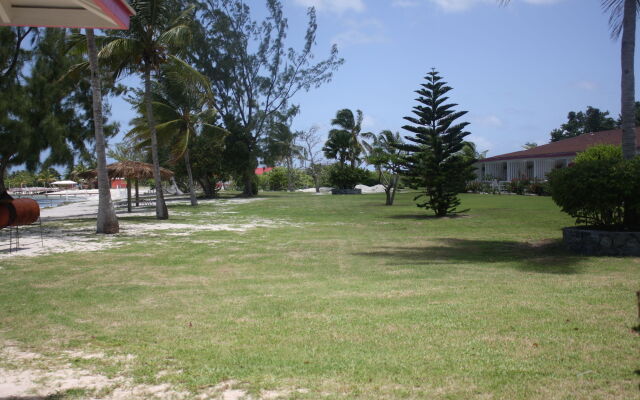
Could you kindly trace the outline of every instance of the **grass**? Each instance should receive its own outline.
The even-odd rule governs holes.
[[[562,250],[560,228],[573,223],[546,197],[462,195],[463,207],[471,210],[456,218],[433,219],[414,206],[411,194],[401,194],[393,207],[386,207],[382,196],[314,196],[306,194],[266,194],[264,200],[223,208],[218,203],[170,207],[170,224],[237,223],[276,221],[276,226],[251,229],[244,232],[196,231],[188,236],[170,236],[171,231],[125,238],[128,244],[100,252],[60,254],[28,259],[0,260],[0,340],[18,341],[26,349],[53,355],[69,350],[136,356],[125,372],[139,383],[166,383],[194,393],[232,378],[254,395],[262,389],[309,389],[287,395],[292,398],[549,399],[638,399],[639,339],[635,292],[639,286],[640,258],[579,257]],[[122,364],[97,360],[76,360],[79,364],[109,374],[121,373]],[[137,217],[120,224],[157,223],[151,218]]]

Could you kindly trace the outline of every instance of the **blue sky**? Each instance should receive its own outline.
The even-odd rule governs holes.
[[[365,115],[364,129],[376,133],[384,129],[399,131],[415,102],[415,92],[426,73],[434,66],[452,87],[451,100],[459,105],[458,109],[468,111],[470,139],[492,155],[518,150],[526,142],[547,143],[549,132],[564,122],[569,111],[585,109],[589,105],[610,111],[615,118],[619,113],[619,41],[610,40],[607,16],[603,14],[599,0],[513,0],[509,6],[501,7],[493,0],[282,0],[289,20],[289,42],[299,49],[306,26],[306,7],[315,6],[318,11],[318,33],[315,53],[318,60],[327,57],[331,44],[336,43],[346,62],[335,74],[333,80],[319,89],[297,95],[292,102],[301,106],[301,114],[294,120],[293,129],[307,129],[317,124],[325,135],[337,110],[342,108],[361,109]],[[120,121],[124,131],[133,115],[129,104],[113,98],[113,118]],[[260,0],[248,1],[259,12],[264,3]]]

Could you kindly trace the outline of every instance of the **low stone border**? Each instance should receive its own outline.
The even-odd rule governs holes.
[[[358,194],[362,194],[362,190],[360,189],[332,189],[331,192],[334,195],[341,195]]]
[[[563,229],[563,242],[569,250],[582,254],[589,255],[630,256],[640,256],[640,232],[611,231],[591,229],[587,227],[568,227]]]

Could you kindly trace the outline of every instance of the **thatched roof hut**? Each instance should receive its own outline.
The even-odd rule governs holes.
[[[129,161],[128,160],[114,163],[107,165],[108,174],[110,179],[116,178],[120,178],[141,180],[153,178],[153,165],[147,163],[135,161]],[[164,168],[160,168],[161,180],[169,180],[175,174],[171,171]],[[92,170],[79,174],[82,178],[89,179],[94,179],[97,175],[96,170]]]
[[[131,199],[131,181],[135,181],[135,202],[137,207],[140,202],[139,196],[138,181],[153,178],[153,165],[142,162],[125,160],[107,165],[108,175],[110,179],[119,178],[123,178],[127,179],[127,206],[128,212],[132,212]],[[95,179],[97,176],[97,170],[90,170],[77,175],[84,179]],[[161,180],[168,180],[172,178],[174,173],[168,169],[160,168]]]

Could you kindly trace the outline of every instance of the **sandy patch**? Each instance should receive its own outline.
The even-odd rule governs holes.
[[[222,199],[217,199],[198,199],[198,204],[201,205],[205,204],[228,205],[238,205],[252,203],[258,201],[266,200],[266,198],[244,198]],[[188,200],[182,201],[176,201],[168,202],[168,205],[191,205],[190,200],[186,199]]]
[[[272,400],[287,397],[294,393],[308,393],[308,389],[262,390],[257,398],[252,396],[245,390],[238,388],[239,382],[234,380],[225,381],[209,387],[197,393],[176,389],[166,382],[153,385],[145,384],[136,384],[128,377],[120,375],[111,378],[92,371],[75,367],[62,360],[70,357],[90,360],[98,358],[108,361],[131,361],[136,357],[108,357],[102,353],[84,353],[80,351],[64,351],[62,357],[49,359],[40,354],[23,351],[8,341],[0,350],[0,357],[14,364],[19,364],[19,368],[13,369],[0,367],[0,398],[6,399],[56,396],[72,389],[86,391],[86,398],[91,399],[120,400],[134,400],[153,399],[168,400],[199,399],[246,400]],[[183,371],[162,371],[156,375],[157,379]]]
[[[191,223],[172,223],[171,220],[161,222],[154,220],[147,222],[131,223],[127,221],[127,217],[154,216],[156,211],[119,215],[119,219],[125,216],[120,223],[120,233],[115,235],[96,235],[94,223],[78,222],[75,218],[92,216],[86,214],[91,207],[98,207],[95,201],[55,208],[56,212],[48,212],[48,216],[57,218],[67,216],[70,222],[47,225],[47,217],[43,211],[42,237],[38,226],[21,227],[18,251],[9,251],[9,230],[0,230],[0,243],[7,243],[6,247],[0,247],[0,260],[15,256],[26,257],[78,251],[85,252],[99,251],[127,244],[127,238],[138,238],[163,236],[172,237],[186,237],[199,232],[214,232],[218,231],[241,232],[259,228],[275,228],[287,226],[301,226],[282,220],[257,219],[236,223],[212,223],[212,216],[223,214],[234,214],[238,211],[230,211],[229,207],[264,200],[263,198],[244,199],[204,200],[200,203],[214,203],[219,206],[219,210],[194,213],[182,212],[173,214],[199,217],[197,222]],[[200,241],[197,243],[215,244],[215,241]]]

